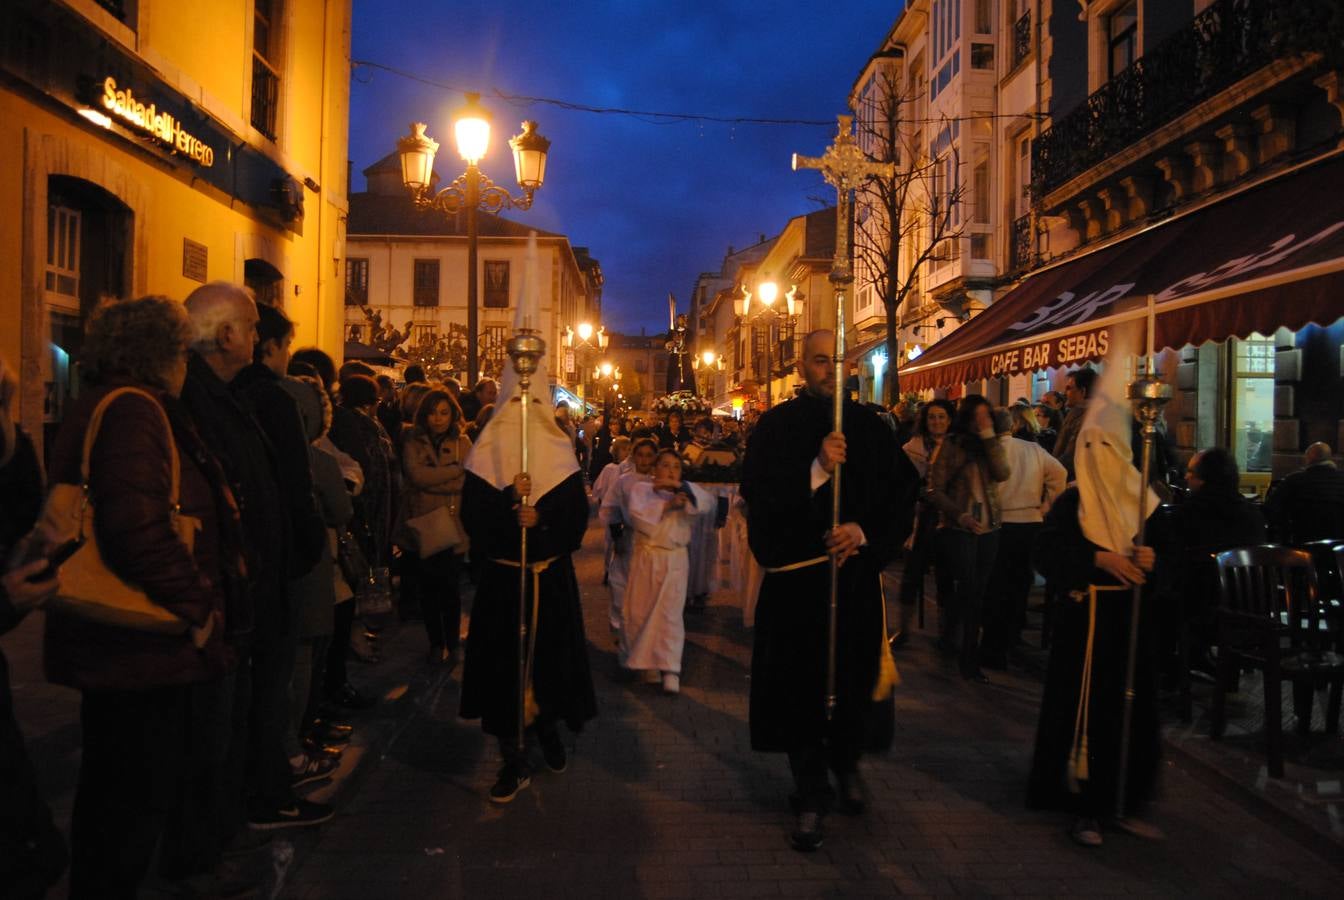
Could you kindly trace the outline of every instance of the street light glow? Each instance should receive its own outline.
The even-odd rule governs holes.
[[[611,377],[613,370],[613,365],[609,362],[604,362],[600,364],[599,369],[603,377]]]
[[[587,322],[583,322],[578,325],[577,332],[580,339],[587,342],[591,337],[593,333],[593,326]]]
[[[707,349],[700,355],[705,366],[713,366],[717,357],[715,351]]]
[[[475,165],[483,158],[487,151],[490,134],[490,115],[478,102],[480,95],[468,92],[466,104],[457,113],[454,120],[454,130],[458,152],[462,159],[470,165]]]
[[[779,295],[779,288],[777,283],[773,281],[766,281],[759,284],[757,290],[757,296],[766,307],[771,307]]]

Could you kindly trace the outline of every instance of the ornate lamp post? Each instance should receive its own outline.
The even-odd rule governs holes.
[[[751,303],[753,296],[746,286],[742,286],[743,296],[734,301],[735,312],[740,320],[764,319],[767,329],[765,342],[766,364],[766,407],[770,408],[772,404],[772,382],[774,374],[773,369],[771,332],[777,319],[784,318],[787,323],[796,316],[797,287],[793,284],[784,296],[785,302],[784,312],[774,306],[780,295],[779,285],[770,279],[758,283],[755,298],[759,303],[757,310],[753,315]]]
[[[712,402],[713,393],[712,386],[715,374],[724,371],[725,365],[723,357],[711,349],[706,349],[693,359],[693,366],[697,372],[703,372],[705,376],[705,386],[703,396]]]
[[[619,386],[622,375],[620,368],[608,360],[604,360],[592,370],[593,380],[601,391],[603,398],[604,414],[609,414],[613,396]]]
[[[479,105],[479,94],[468,93],[466,104],[454,115],[454,132],[457,149],[468,168],[448,186],[435,192],[434,159],[440,145],[425,134],[425,123],[411,123],[411,133],[397,141],[404,183],[412,195],[417,209],[434,209],[452,217],[464,209],[467,215],[468,249],[467,347],[466,379],[468,387],[476,382],[479,375],[478,343],[479,339],[477,258],[478,248],[477,211],[481,208],[493,214],[505,208],[529,209],[535,192],[543,183],[550,141],[536,131],[537,125],[532,121],[522,122],[523,131],[509,141],[514,158],[516,180],[523,193],[521,197],[512,196],[508,190],[493,183],[477,166],[488,150],[490,134],[490,114]]]
[[[587,400],[585,384],[588,370],[586,359],[589,352],[605,352],[609,344],[610,337],[606,334],[604,326],[595,327],[590,323],[581,321],[576,328],[567,325],[562,340],[565,348],[582,354],[575,369],[579,374],[579,385],[581,398]]]

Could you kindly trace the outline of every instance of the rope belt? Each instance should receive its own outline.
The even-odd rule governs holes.
[[[1081,793],[1080,782],[1089,780],[1089,761],[1088,734],[1092,683],[1097,595],[1101,592],[1131,591],[1128,587],[1107,585],[1089,585],[1087,591],[1070,591],[1069,596],[1075,602],[1082,602],[1086,599],[1088,606],[1087,634],[1078,705],[1075,717],[1075,728],[1067,772],[1068,785],[1071,793]]]
[[[539,711],[532,682],[532,676],[535,654],[540,592],[540,576],[560,556],[555,556],[544,560],[527,564],[527,568],[532,574],[532,610],[531,619],[533,626],[529,629],[527,658],[525,663],[524,724],[529,725],[534,721]],[[521,562],[515,560],[491,558],[491,561],[502,566],[518,569],[522,568]]]
[[[821,556],[776,567],[762,567],[764,572],[768,574],[773,574],[789,572],[827,563],[829,560],[829,556]]]

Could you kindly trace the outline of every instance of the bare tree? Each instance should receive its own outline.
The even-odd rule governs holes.
[[[899,348],[900,309],[919,286],[921,277],[931,262],[957,257],[964,228],[964,211],[959,208],[966,195],[966,182],[961,176],[958,149],[949,120],[932,121],[924,119],[921,100],[926,89],[922,81],[903,79],[895,66],[880,67],[855,101],[859,145],[873,161],[897,163],[897,174],[892,178],[873,177],[856,194],[854,237],[856,273],[861,286],[870,286],[885,308],[888,369],[884,387],[888,407],[899,399]]]

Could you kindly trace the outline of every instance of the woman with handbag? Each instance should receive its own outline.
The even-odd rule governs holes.
[[[465,479],[463,461],[472,444],[462,431],[462,412],[449,391],[435,387],[424,394],[416,410],[413,426],[402,449],[403,470],[406,478],[404,539],[414,548],[418,558],[420,602],[429,642],[429,663],[454,663],[459,643],[461,608],[460,585],[463,558],[468,546],[460,515],[462,491]]]
[[[91,527],[83,528],[84,552],[76,553],[61,568],[62,588],[49,604],[43,645],[48,680],[81,690],[82,759],[72,819],[70,897],[134,898],[163,836],[162,868],[169,872],[192,832],[212,822],[209,754],[191,749],[210,745],[206,692],[195,690],[224,672],[228,661],[223,642],[226,585],[241,579],[237,510],[221,470],[176,402],[185,380],[191,325],[183,305],[163,297],[108,303],[93,314],[84,343],[83,367],[96,387],[82,396],[57,436],[50,473],[53,486],[43,523],[49,530],[62,495],[81,494],[92,510]],[[141,606],[110,607],[107,597],[138,594]]]

